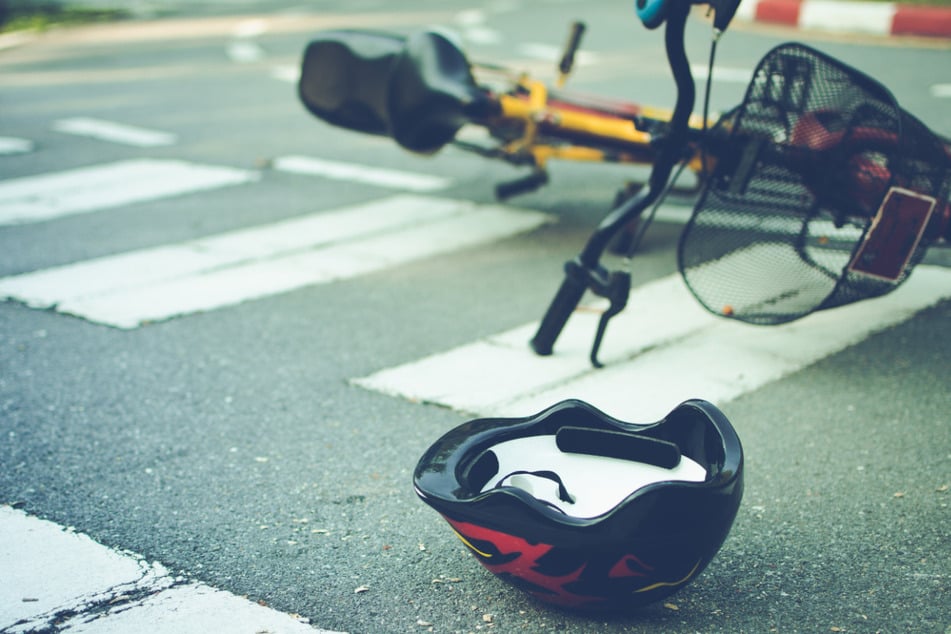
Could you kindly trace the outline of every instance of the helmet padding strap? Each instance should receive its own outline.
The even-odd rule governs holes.
[[[608,457],[645,463],[672,470],[680,463],[681,455],[678,446],[674,443],[637,434],[615,431],[576,427],[563,427],[556,433],[556,441],[558,449],[564,452]]]
[[[560,476],[553,471],[547,470],[532,471],[526,470],[520,470],[509,473],[500,480],[497,486],[505,486],[507,480],[515,476],[524,475],[528,475],[546,479],[555,482],[558,486],[558,496],[561,501],[572,504],[575,502],[575,497],[568,492]]]

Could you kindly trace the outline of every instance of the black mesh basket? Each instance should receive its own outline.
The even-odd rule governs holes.
[[[687,286],[709,311],[756,324],[779,324],[817,311],[888,293],[904,280],[932,242],[948,231],[951,154],[947,143],[899,107],[891,93],[875,80],[817,51],[798,44],[783,44],[766,55],[757,68],[742,104],[720,120],[710,135],[707,157],[713,172],[683,233],[679,248],[679,266]]]

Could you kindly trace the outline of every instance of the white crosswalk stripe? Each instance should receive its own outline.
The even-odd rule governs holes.
[[[716,66],[713,71],[713,79],[718,81],[739,83],[744,84],[749,82],[753,75],[753,68],[744,68],[720,66]],[[699,81],[705,81],[711,72],[707,65],[695,64],[690,66],[694,78]]]
[[[535,357],[527,343],[537,328],[535,322],[467,345],[353,380],[358,386],[421,402],[435,403],[480,416],[520,416],[533,414],[564,398],[581,398],[615,416],[641,422],[659,419],[676,404],[689,398],[703,398],[721,404],[794,372],[900,322],[951,295],[951,269],[919,265],[910,279],[890,295],[815,314],[782,326],[758,327],[718,318],[702,310],[677,275],[662,279],[633,290],[627,309],[611,322],[601,351],[608,368],[592,370],[587,357],[599,315],[592,311],[574,313],[557,344],[553,357]]]
[[[227,167],[200,164],[177,160],[134,159],[81,168],[60,172],[0,181],[0,225],[22,224],[42,221],[189,193],[251,182],[259,178],[259,172]]]
[[[296,65],[277,65],[272,67],[270,74],[273,79],[289,83],[297,83],[300,78],[300,68]]]
[[[49,308],[120,328],[135,328],[147,322],[223,307],[312,285],[361,275],[406,262],[501,239],[536,228],[550,219],[539,212],[407,194],[184,243],[146,249],[0,279],[0,297],[19,300],[35,308]]]
[[[543,43],[528,42],[520,44],[516,47],[517,54],[532,59],[555,63],[560,59],[563,53],[563,49],[554,45]],[[600,62],[600,56],[593,51],[581,50],[576,51],[576,64],[578,67],[589,66],[594,66]]]
[[[150,562],[130,553],[111,550],[80,534],[0,504],[0,566],[4,581],[0,586],[0,630],[13,634],[44,631],[65,631],[104,634],[131,632],[148,632],[156,634],[197,634],[206,632],[307,634],[332,633],[317,629],[291,615],[267,608],[227,592],[171,575],[160,563]]]
[[[177,140],[177,136],[171,133],[107,121],[101,119],[85,117],[73,117],[55,121],[52,126],[53,130],[64,133],[84,136],[125,145],[147,148],[173,145]]]
[[[5,155],[21,154],[31,152],[34,148],[33,142],[27,139],[12,137],[0,137],[0,156]]]
[[[319,176],[331,179],[363,183],[383,187],[387,187],[422,193],[443,190],[451,185],[451,180],[441,177],[335,161],[326,160],[313,157],[295,155],[277,158],[273,163],[274,169],[291,173]]]
[[[266,56],[266,54],[261,46],[252,41],[237,40],[229,44],[226,50],[229,59],[237,63],[251,63],[263,60]]]

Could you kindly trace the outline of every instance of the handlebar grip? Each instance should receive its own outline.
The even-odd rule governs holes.
[[[581,40],[586,28],[585,23],[578,21],[573,23],[563,56],[559,64],[559,70],[562,75],[568,75],[573,68],[575,55],[580,45]]]
[[[588,287],[583,276],[574,273],[581,268],[572,260],[565,265],[566,275],[559,289],[545,314],[535,335],[530,342],[531,347],[538,355],[547,356],[552,354],[554,344],[567,322],[572,313],[578,305]]]

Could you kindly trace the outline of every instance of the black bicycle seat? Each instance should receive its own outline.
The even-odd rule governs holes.
[[[434,152],[453,139],[459,128],[474,117],[482,114],[489,105],[483,91],[475,84],[468,59],[458,46],[444,34],[434,31],[420,31],[409,36],[401,53],[396,61],[390,81],[388,108],[392,136],[402,147],[416,152],[429,153]]]
[[[301,76],[298,88],[300,99],[312,114],[334,125],[366,133],[390,136],[407,150],[431,154],[453,139],[459,128],[473,117],[483,115],[490,102],[474,82],[466,56],[449,37],[434,31],[419,31],[407,37],[363,30],[334,30],[320,33],[311,40],[304,54]]]
[[[393,68],[405,45],[404,37],[375,32],[356,30],[332,30],[318,33],[309,43],[304,53],[298,90],[300,100],[313,115],[334,125],[369,134],[389,135],[391,128],[387,108],[387,95]]]

